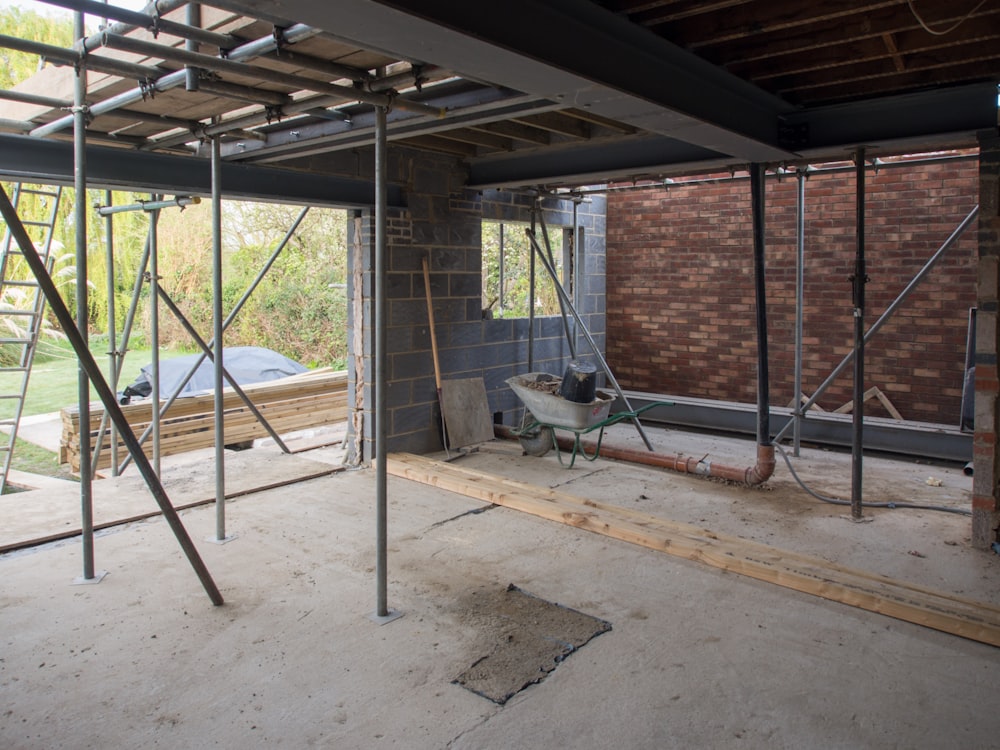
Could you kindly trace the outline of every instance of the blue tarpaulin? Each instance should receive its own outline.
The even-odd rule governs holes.
[[[223,351],[223,365],[239,386],[274,380],[308,371],[306,367],[272,350],[260,347],[226,347]],[[160,361],[159,387],[161,398],[168,399],[201,356],[196,354]],[[214,391],[214,363],[206,357],[181,392],[180,396],[189,396]],[[151,392],[152,365],[146,365],[134,382],[123,391],[124,398],[148,396]]]

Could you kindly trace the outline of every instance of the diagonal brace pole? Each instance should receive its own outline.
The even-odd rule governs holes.
[[[560,297],[572,315],[579,329],[583,334],[617,394],[629,411],[634,411],[619,384],[612,373],[608,364],[599,349],[588,328],[584,323],[558,278],[555,268],[549,263],[534,234],[530,229],[525,229],[526,233],[534,249],[553,282]],[[649,451],[654,450],[638,418],[634,417],[632,421]]]
[[[210,361],[214,362],[214,356],[210,346],[198,333],[194,327],[175,303],[154,278],[152,282],[159,296],[196,343],[202,350]],[[223,365],[223,373],[231,388],[246,405],[260,423],[284,453],[290,453],[290,451],[277,433],[257,407]]]
[[[566,306],[562,296],[557,294],[563,326],[572,360],[576,360],[577,356],[575,341],[575,337],[571,331],[566,311]],[[545,248],[547,252],[549,265],[555,270],[555,262],[547,227],[544,218],[544,213],[536,202],[536,207],[543,240],[545,244]],[[557,277],[553,277],[553,280],[556,285],[561,285]]]
[[[135,462],[163,515],[213,603],[217,605],[223,604],[223,598],[169,499],[164,488],[137,440],[113,393],[75,324],[71,313],[62,299],[24,227],[4,188],[0,185],[0,211],[44,294],[52,311],[79,358],[81,365],[87,374]]]

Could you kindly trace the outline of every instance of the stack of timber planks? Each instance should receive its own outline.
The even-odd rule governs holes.
[[[277,433],[281,434],[345,421],[347,417],[347,372],[326,368],[267,382],[244,386],[243,390]],[[170,455],[214,446],[214,393],[178,398],[160,419],[160,455]],[[229,388],[224,390],[224,424],[225,444],[229,445],[268,436],[267,432],[241,398]],[[72,471],[78,472],[80,467],[79,441],[80,427],[78,406],[62,409],[62,435],[60,449],[60,462],[70,464]],[[151,425],[153,402],[146,401],[121,407],[136,436],[140,436]],[[100,403],[92,403],[90,419],[91,448],[95,447],[104,411]],[[97,468],[109,468],[111,459],[110,436],[105,434]],[[146,455],[152,456],[152,436],[142,444]],[[120,439],[120,460],[127,455]]]

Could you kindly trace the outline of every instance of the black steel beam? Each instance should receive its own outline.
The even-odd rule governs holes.
[[[595,140],[553,149],[531,149],[482,158],[472,162],[468,186],[492,188],[532,186],[542,184],[581,184],[656,175],[662,171],[675,170],[681,165],[688,165],[692,171],[724,170],[733,162],[730,156],[665,137],[633,137],[628,139]]]
[[[864,145],[868,151],[912,146],[923,141],[933,145],[955,143],[961,138],[974,139],[976,131],[997,127],[997,83],[981,83],[853,102],[807,109],[784,117],[783,124],[790,134],[798,132],[796,149],[811,158],[816,154],[827,155],[835,148],[841,148],[839,159],[849,156],[842,150]]]
[[[972,434],[950,426],[865,416],[864,449],[909,456],[965,463],[972,458]],[[631,407],[635,410],[656,402],[669,401],[672,405],[656,406],[642,413],[646,424],[660,424],[755,436],[759,420],[755,404],[716,401],[663,394],[655,394],[626,391]],[[810,411],[800,424],[802,441],[848,449],[852,446],[852,415]],[[788,424],[793,418],[792,409],[771,406],[769,419],[772,436],[791,429]],[[613,413],[626,409],[620,401],[611,407]]]
[[[777,161],[795,156],[778,144],[779,116],[795,111],[792,106],[592,2],[577,0],[508,0],[502,4],[457,3],[446,0],[340,0],[336,3],[321,3],[310,0],[284,0],[280,12],[372,50],[387,51],[404,58],[436,64],[459,75],[551,99],[745,161]],[[225,0],[222,5],[253,15],[267,14],[274,4],[261,0]]]
[[[225,198],[338,207],[366,207],[374,204],[374,185],[367,180],[329,176],[293,170],[226,163],[222,169],[223,193]],[[105,189],[132,189],[151,192],[207,195],[211,191],[210,162],[206,159],[140,152],[134,150],[89,146],[87,150],[88,185]],[[73,143],[15,135],[0,134],[0,175],[5,179],[53,184],[73,184]],[[391,206],[404,206],[402,188],[390,186],[388,199]]]

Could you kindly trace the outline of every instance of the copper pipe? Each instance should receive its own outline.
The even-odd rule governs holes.
[[[725,465],[692,457],[614,447],[602,443],[599,453],[605,458],[668,469],[682,473],[723,479],[753,486],[761,484],[771,477],[776,466],[774,445],[757,445],[757,463],[753,466],[744,468]],[[512,428],[502,425],[493,425],[496,437],[511,439],[517,439]],[[572,438],[555,436],[560,450],[572,451],[575,443]],[[599,449],[596,443],[582,441],[578,449],[592,456]]]

